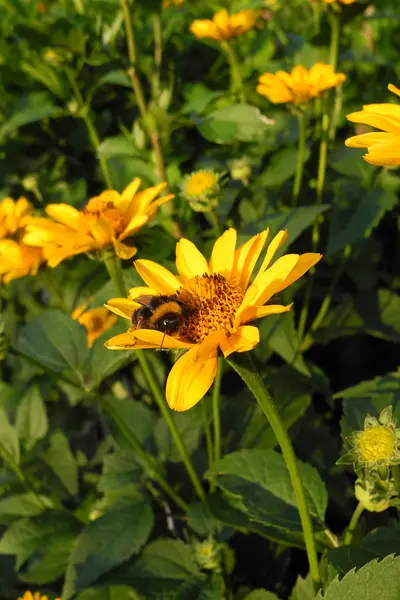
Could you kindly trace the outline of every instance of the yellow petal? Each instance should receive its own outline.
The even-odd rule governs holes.
[[[197,275],[209,274],[208,262],[202,254],[192,242],[184,238],[181,238],[176,245],[176,267],[181,277],[190,278],[194,277]]]
[[[260,254],[263,248],[269,233],[269,228],[259,234],[255,235],[244,244],[236,250],[232,272],[231,279],[237,281],[244,292],[245,292]]]
[[[396,142],[400,147],[400,135],[391,134],[384,132],[371,132],[351,137],[345,140],[345,144],[347,147],[364,148],[368,148],[373,145],[382,143],[387,142]]]
[[[167,185],[168,183],[164,182],[154,186],[153,186],[142,191],[137,194],[136,195],[133,200],[129,207],[129,211],[133,214],[147,212],[147,209],[152,202]]]
[[[148,260],[140,259],[135,261],[135,267],[139,274],[147,285],[155,289],[162,294],[174,294],[181,285],[177,277],[168,270],[155,262]]]
[[[218,346],[208,347],[204,351],[202,343],[200,346],[195,346],[181,357],[177,361],[170,372],[167,380],[166,389],[167,402],[172,409],[179,411],[185,411],[191,408],[199,401],[200,401],[210,388],[216,376],[218,365]]]
[[[139,214],[134,215],[131,219],[126,227],[122,233],[119,237],[120,239],[124,239],[134,234],[146,224],[149,220],[149,216],[146,214]]]
[[[299,261],[299,255],[295,254],[289,254],[283,256],[276,260],[274,264],[263,273],[257,277],[247,290],[242,305],[238,311],[241,314],[246,306],[255,305],[263,305],[275,294],[282,289],[284,283]]]
[[[52,218],[60,223],[64,225],[75,230],[81,230],[82,224],[82,214],[76,209],[70,205],[61,203],[59,204],[51,204],[46,207],[46,213]]]
[[[255,347],[260,341],[260,334],[257,327],[245,325],[237,329],[237,331],[225,337],[223,341],[220,343],[220,347],[223,353],[225,358],[234,352],[242,352],[249,351]]]
[[[113,298],[108,301],[104,306],[117,315],[127,319],[131,320],[133,312],[137,311],[138,306],[133,300],[122,298]]]
[[[117,256],[123,260],[127,260],[131,258],[135,255],[137,251],[137,247],[130,247],[124,244],[120,241],[114,238],[112,241]]]
[[[113,350],[130,349],[128,350],[137,349],[142,349],[143,346],[138,345],[136,339],[131,333],[127,332],[114,336],[108,340],[104,344],[107,349]],[[153,346],[146,345],[145,347],[148,348],[150,347],[153,348]]]
[[[228,280],[230,278],[233,267],[235,254],[235,250],[237,234],[235,229],[230,228],[221,235],[216,241],[213,248],[210,261],[210,270],[211,274],[215,274],[219,273],[224,275]]]
[[[352,122],[365,124],[393,134],[400,135],[400,106],[390,104],[386,105],[383,104],[365,106],[364,110],[347,115],[347,119]],[[371,106],[376,108],[377,112],[371,112]]]
[[[192,343],[186,342],[175,337],[167,335],[162,332],[156,330],[144,329],[139,329],[133,332],[133,334],[140,342],[149,344],[149,347],[160,349],[190,349],[195,345]]]
[[[279,314],[290,310],[293,304],[293,303],[285,306],[283,305],[276,305],[254,306],[248,306],[241,312],[240,316],[240,320],[235,320],[235,326],[239,326],[239,323],[244,323],[251,322],[259,318],[275,314]]]
[[[125,212],[133,199],[139,188],[141,183],[141,178],[135,178],[123,191],[120,196],[115,205],[123,212]]]
[[[112,226],[110,222],[103,216],[99,216],[98,218],[88,220],[88,227],[94,239],[93,248],[100,248],[111,244],[114,236],[114,231]]]
[[[295,268],[291,271],[289,275],[285,280],[283,286],[281,286],[279,292],[285,289],[300,278],[300,277],[320,261],[323,255],[315,253],[306,253],[301,255],[300,255],[299,259]]]
[[[258,272],[257,277],[261,275],[269,266],[274,256],[277,251],[286,240],[288,236],[287,230],[282,230],[277,233],[268,246],[266,254],[264,259]],[[255,279],[254,283],[257,281]]]
[[[380,144],[376,144],[369,148],[368,154],[362,156],[366,162],[380,166],[398,166],[400,163],[400,141],[396,142],[387,142]]]
[[[159,295],[159,292],[153,288],[142,286],[137,286],[139,287],[131,288],[129,290],[129,298],[133,300],[139,296],[146,295]]]

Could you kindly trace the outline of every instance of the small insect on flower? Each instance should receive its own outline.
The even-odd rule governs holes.
[[[185,309],[181,302],[179,302],[176,295],[144,295],[133,299],[137,304],[141,305],[132,315],[132,324],[134,329],[148,329],[160,331],[168,335],[173,335],[177,333],[183,321]]]

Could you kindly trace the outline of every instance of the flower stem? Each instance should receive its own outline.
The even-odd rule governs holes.
[[[158,471],[153,457],[149,456],[134,433],[119,416],[118,414],[109,403],[104,401],[103,406],[118,427],[122,434],[135,451],[146,466],[148,468],[150,477],[156,481],[164,491],[183,511],[187,512],[188,506],[184,500],[178,495]]]
[[[84,122],[92,145],[97,157],[104,181],[108,188],[112,189],[113,186],[111,177],[106,160],[98,151],[101,143],[100,139],[94,124],[90,110],[84,100],[74,77],[68,68],[66,70],[69,81],[79,108],[79,115]]]
[[[28,492],[32,493],[39,505],[45,510],[49,508],[44,502],[31,483],[25,476],[22,470],[15,460],[11,453],[7,449],[0,441],[0,455],[3,456],[4,460],[8,465],[22,485],[26,488]]]
[[[143,372],[148,385],[160,410],[161,413],[166,421],[172,436],[177,447],[192,483],[199,498],[204,502],[206,501],[206,495],[199,478],[196,472],[181,434],[177,427],[170,410],[167,405],[163,394],[155,381],[146,357],[143,351],[137,351],[138,360]]]
[[[137,350],[136,355],[148,386],[162,414],[166,421],[184,464],[198,496],[202,501],[206,502],[206,495],[199,478],[195,470],[189,454],[181,434],[176,425],[171,412],[166,404],[164,396],[153,375],[145,354],[142,350]],[[113,253],[107,253],[104,253],[104,261],[109,274],[117,290],[121,297],[126,297],[126,293],[120,259]]]
[[[209,419],[209,414],[207,401],[203,400],[201,403],[203,414],[204,432],[206,440],[207,455],[208,459],[209,469],[211,469],[213,462],[213,446],[210,426]]]
[[[236,53],[232,45],[226,40],[222,40],[220,43],[223,50],[228,60],[230,66],[231,82],[231,91],[239,96],[240,102],[245,103],[246,101],[244,90],[243,82],[237,57]]]
[[[304,167],[305,144],[306,138],[306,126],[305,117],[304,113],[297,113],[299,129],[298,148],[297,161],[296,172],[293,187],[293,201],[292,205],[293,209],[296,206],[301,187],[303,175]]]
[[[133,91],[144,126],[153,147],[156,163],[157,175],[160,182],[164,182],[166,178],[165,175],[165,167],[163,154],[156,125],[147,108],[144,94],[142,86],[136,70],[136,52],[132,20],[128,4],[128,0],[120,0],[124,17],[127,40],[130,66],[128,71],[128,75],[131,81]],[[166,189],[164,193],[169,193]]]
[[[290,439],[286,431],[270,394],[264,385],[253,364],[250,358],[247,356],[242,358],[240,362],[236,359],[229,358],[227,361],[243,380],[261,407],[270,424],[279,444],[289,472],[298,507],[310,569],[311,575],[316,588],[320,586],[320,578],[318,560],[312,525],[301,477],[296,458]]]
[[[321,205],[324,189],[327,164],[330,119],[328,99],[326,97],[323,103],[320,150],[319,155],[318,170],[316,190],[317,190],[317,204]],[[337,62],[339,45],[340,31],[340,16],[331,11],[330,16],[331,33],[330,52],[330,64],[335,70]],[[313,245],[313,252],[317,249],[319,243],[320,231],[320,223],[321,219],[317,217],[314,224],[312,237]]]
[[[218,363],[218,367],[216,377],[213,385],[212,396],[213,419],[214,441],[214,463],[218,461],[221,456],[221,434],[220,411],[220,393],[222,376],[223,368],[223,359],[219,356]]]
[[[364,510],[363,505],[359,502],[353,514],[349,525],[344,538],[344,545],[350,545],[352,541],[354,534],[361,516]]]

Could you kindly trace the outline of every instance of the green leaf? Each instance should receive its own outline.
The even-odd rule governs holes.
[[[41,93],[32,93],[19,100],[12,114],[0,129],[0,140],[24,125],[38,121],[55,115],[61,112],[59,108],[49,100],[47,93],[39,92]]]
[[[268,188],[276,188],[281,186],[284,182],[293,177],[296,171],[297,165],[298,150],[294,147],[287,147],[273,154],[268,166],[268,168],[262,178],[263,184]],[[310,154],[310,149],[305,148],[304,163],[308,161]]]
[[[41,439],[46,435],[48,428],[48,422],[45,404],[41,396],[37,386],[31,386],[24,394],[17,410],[16,421],[16,428],[19,439],[23,441],[26,449],[31,450],[37,441]]]
[[[207,578],[203,576],[200,578],[196,578],[183,584],[175,600],[220,600],[225,597],[225,585],[223,577],[215,573],[213,576]]]
[[[125,71],[117,69],[110,71],[100,78],[99,84],[112,84],[117,85],[128,88],[132,87],[131,81]]]
[[[17,351],[46,368],[58,373],[69,371],[73,377],[75,381],[85,386],[86,365],[89,354],[89,350],[87,342],[87,334],[85,328],[76,321],[59,311],[49,309],[39,316],[34,318],[26,325],[20,329],[15,345]]]
[[[140,402],[132,400],[119,400],[111,396],[101,396],[101,402],[104,407],[111,416],[116,426],[112,429],[112,433],[118,444],[123,448],[131,450],[131,446],[118,428],[118,423],[123,423],[126,428],[131,430],[141,444],[151,434],[155,426],[157,418],[156,414],[150,410],[147,406]]]
[[[93,588],[87,589],[82,592],[77,596],[77,600],[134,600],[135,596],[133,589],[127,586],[121,585],[116,585],[114,586]]]
[[[258,590],[253,590],[250,594],[245,596],[243,600],[279,600],[277,596],[273,593],[262,589],[256,589]]]
[[[315,596],[314,585],[311,577],[307,576],[304,580],[301,576],[298,576],[296,583],[291,593],[290,600],[315,600]]]
[[[70,494],[75,496],[78,492],[78,468],[76,460],[70,449],[67,437],[60,431],[53,433],[50,439],[50,446],[43,458],[48,465],[53,471]]]
[[[373,559],[384,558],[391,554],[400,555],[400,526],[394,526],[392,527],[380,527],[368,533],[360,542],[357,546],[344,546],[332,549],[328,551],[328,558],[334,567],[343,572],[349,572],[353,567],[359,569]]]
[[[250,235],[254,235],[258,233],[263,229],[269,227],[271,231],[270,238],[281,230],[288,230],[288,237],[285,243],[279,249],[275,255],[276,258],[285,253],[290,245],[298,238],[303,231],[312,225],[318,216],[330,208],[328,205],[322,205],[320,206],[305,206],[297,208],[269,214],[264,218],[248,225],[244,229],[244,233]]]
[[[6,413],[3,407],[4,406],[0,406],[0,445],[4,448],[6,452],[17,465],[20,463],[20,448],[19,441],[16,429],[11,425],[9,421]],[[3,401],[3,395],[2,398]]]
[[[53,502],[49,497],[29,492],[27,493],[15,494],[9,497],[0,499],[0,516],[8,515],[11,516],[33,516],[38,515],[44,511],[53,508]]]
[[[179,540],[159,539],[148,544],[137,561],[125,571],[126,580],[140,593],[151,600],[165,597],[169,594],[177,593],[181,585],[194,578],[200,578],[200,571],[193,558],[193,550],[191,546]]]
[[[19,571],[21,566],[35,553],[41,557],[39,561],[37,555],[35,562],[41,563],[44,555],[49,557],[49,550],[50,546],[54,549],[54,541],[60,546],[65,545],[69,551],[74,540],[79,531],[80,527],[79,522],[67,513],[53,513],[46,513],[34,519],[26,518],[18,520],[11,524],[0,540],[0,554],[11,554],[16,556],[16,567]],[[59,565],[56,571],[60,571],[54,578],[61,575],[67,564],[67,560],[65,560],[61,572]],[[55,569],[50,569],[54,573]],[[52,581],[53,577],[47,581]]]
[[[124,135],[118,135],[120,136],[115,136],[104,139],[97,150],[98,155],[103,156],[108,159],[114,156],[122,156],[131,157],[133,156],[140,157],[141,154],[140,151],[136,146],[132,138]]]
[[[275,315],[263,320],[260,326],[260,329],[263,341],[269,345],[269,347],[288,363],[302,374],[307,376],[311,375],[307,366],[299,349],[300,345],[294,323],[294,313],[292,311],[279,315]]]
[[[199,403],[189,411],[179,413],[173,411],[172,416],[181,434],[189,453],[192,453],[198,446],[203,426],[203,410]],[[164,418],[160,417],[154,431],[154,436],[158,449],[172,462],[182,462],[182,457],[177,448],[167,424]]]
[[[74,547],[66,573],[62,596],[64,600],[68,600],[84,588],[96,582],[98,578],[136,554],[146,542],[153,526],[154,518],[150,505],[141,502],[121,507],[108,513],[87,525],[78,538]]]
[[[209,141],[219,144],[231,144],[237,141],[249,142],[261,139],[264,133],[274,123],[262,114],[258,108],[245,104],[237,104],[218,109],[211,112],[203,119],[198,118],[196,124],[201,134]]]
[[[187,114],[193,112],[200,114],[204,113],[208,106],[217,98],[221,96],[221,92],[213,91],[208,88],[202,83],[197,83],[190,85],[186,84],[184,88],[184,93],[186,101],[181,110],[182,114]]]
[[[284,458],[279,454],[271,450],[249,449],[236,452],[226,455],[214,465],[207,474],[208,478],[214,477],[218,486],[236,498],[236,507],[247,515],[251,521],[256,521],[266,526],[291,532],[301,532],[301,525],[296,500]],[[314,468],[299,461],[299,465],[310,513],[313,518],[316,528],[324,528],[324,517],[327,504],[327,494],[325,486]]]
[[[92,389],[97,388],[101,382],[112,375],[126,364],[132,361],[134,357],[134,351],[110,351],[103,345],[107,340],[120,333],[126,332],[126,325],[120,323],[103,333],[94,343],[90,353],[88,367],[88,376],[90,380],[90,385]]]
[[[376,560],[371,561],[357,572],[354,570],[345,575],[340,581],[336,577],[328,587],[325,594],[318,593],[317,600],[355,600],[364,599],[397,600],[400,596],[400,557],[388,556],[380,562]]]
[[[369,191],[346,182],[342,186],[338,184],[334,202],[326,253],[327,255],[332,254],[370,235],[372,231],[379,223],[386,212],[392,209],[397,202],[397,195],[393,192],[381,189]]]

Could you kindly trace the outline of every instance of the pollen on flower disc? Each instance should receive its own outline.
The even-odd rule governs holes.
[[[360,455],[363,461],[372,462],[391,459],[390,458],[396,449],[397,443],[396,436],[394,432],[386,427],[380,426],[375,426],[367,429],[361,434],[358,440],[358,447]]]
[[[201,343],[209,333],[216,331],[228,331],[232,325],[235,314],[243,299],[243,294],[241,289],[238,285],[228,282],[222,274],[209,275],[205,274],[186,280],[184,286],[178,292],[178,298],[189,310],[180,330],[180,337],[194,343]]]

